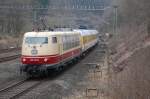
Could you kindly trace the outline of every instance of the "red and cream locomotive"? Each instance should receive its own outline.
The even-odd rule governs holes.
[[[24,36],[22,46],[22,52],[21,63],[22,61],[21,71],[25,72],[31,75],[34,74],[36,74],[40,72],[46,72],[50,69],[59,69],[63,67],[66,63],[78,58],[85,52],[92,47],[98,42],[98,32],[95,30],[89,30],[77,29],[79,30],[65,31],[52,31],[34,32],[28,32],[24,34]]]

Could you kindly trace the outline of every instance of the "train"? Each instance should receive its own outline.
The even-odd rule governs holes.
[[[21,58],[21,62],[22,64],[20,68],[20,71],[26,73],[30,75],[37,75],[41,73],[46,73],[50,70],[60,70],[69,62],[71,62],[75,60],[79,60],[81,58],[80,57],[84,56],[87,51],[93,47],[98,43],[98,32],[97,30],[77,29],[73,29],[75,30],[61,31],[43,31],[35,32],[37,31],[29,32],[25,33],[23,37],[22,47]]]

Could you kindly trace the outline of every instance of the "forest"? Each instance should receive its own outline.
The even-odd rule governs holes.
[[[111,0],[0,0],[0,8],[1,6],[0,13],[0,33],[5,34],[13,35],[18,36],[20,33],[28,31],[31,31],[33,27],[37,24],[41,27],[43,28],[43,20],[44,20],[46,25],[48,26],[61,25],[67,26],[72,25],[87,24],[92,26],[93,25],[88,16],[96,17],[100,15],[99,14],[97,15],[98,12],[77,11],[73,11],[69,10],[66,11],[61,9],[67,7],[68,9],[72,8],[76,6],[80,7],[93,8],[97,9],[104,8],[104,6],[106,6],[110,4],[111,3],[107,2]],[[35,8],[41,8],[39,7],[45,8],[50,6],[51,7],[59,8],[57,9],[59,10],[45,9],[21,9],[21,7],[25,7],[24,6],[28,8],[27,6]],[[100,14],[104,13],[102,12],[100,12]],[[9,7],[11,8],[6,8]],[[36,11],[36,15],[35,13]]]

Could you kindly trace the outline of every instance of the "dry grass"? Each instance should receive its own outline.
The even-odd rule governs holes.
[[[11,36],[1,36],[0,39],[0,46],[1,48],[0,49],[12,47],[17,47],[19,43],[19,39],[17,38],[15,38]]]
[[[149,62],[150,56],[150,46],[143,48],[142,47],[144,44],[143,40],[144,41],[147,34],[146,33],[144,28],[141,28],[144,26],[138,26],[140,27],[135,27],[131,29],[131,28],[127,30],[123,29],[122,38],[120,35],[120,41],[124,43],[118,43],[123,44],[123,48],[121,45],[121,47],[118,51],[117,55],[113,55],[116,56],[112,58],[115,58],[113,62],[114,63],[116,62],[125,55],[130,52],[132,52],[132,54],[128,57],[121,61],[123,63],[121,64],[117,64],[117,67],[123,67],[123,70],[118,72],[113,72],[113,74],[111,78],[111,84],[110,82],[111,89],[111,93],[112,99],[150,99],[150,94],[149,96],[150,90],[150,76],[149,78],[150,72],[149,73],[150,67],[150,60]],[[126,31],[126,35],[125,33]]]

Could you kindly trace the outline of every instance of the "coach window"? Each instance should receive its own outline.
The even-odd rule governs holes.
[[[57,37],[52,37],[52,43],[57,43]]]

